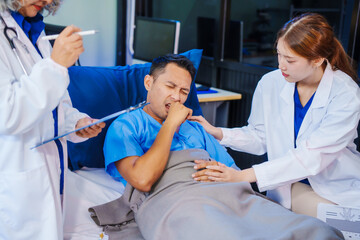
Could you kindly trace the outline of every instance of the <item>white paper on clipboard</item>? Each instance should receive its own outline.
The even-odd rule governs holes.
[[[354,208],[328,204],[320,203],[318,206],[317,214],[317,218],[338,229],[343,233],[345,239],[360,240],[360,208]]]

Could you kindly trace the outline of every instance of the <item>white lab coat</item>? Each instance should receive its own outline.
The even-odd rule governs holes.
[[[33,65],[30,76],[26,76],[23,72],[3,33],[4,25],[0,21],[0,239],[35,239],[39,240],[58,239],[63,239],[63,220],[62,203],[59,191],[60,175],[60,163],[58,151],[55,143],[51,142],[38,148],[31,150],[29,149],[35,145],[54,136],[54,122],[52,114],[53,109],[58,105],[58,116],[59,134],[74,129],[77,121],[88,115],[80,113],[72,107],[67,90],[69,78],[67,69],[51,60],[50,55],[51,47],[48,41],[38,40],[37,46],[45,59],[42,59],[30,41],[8,12],[3,12],[2,15],[8,26],[16,29],[19,40],[27,46],[32,57],[28,58],[23,47],[19,47],[20,55],[24,55],[24,63],[29,66]],[[67,148],[65,139],[60,139],[64,150],[65,168],[67,170]],[[87,140],[73,135],[68,138],[73,141],[80,141]],[[30,63],[34,60],[36,64]]]
[[[263,76],[256,89],[253,98],[252,109],[247,126],[241,128],[227,129],[222,129],[224,137],[220,143],[236,150],[260,155],[267,152],[268,161],[254,166],[258,186],[260,191],[268,191],[267,195],[287,208],[291,208],[291,184],[305,178],[308,178],[313,190],[322,197],[338,204],[347,206],[360,207],[360,153],[356,151],[356,147],[353,142],[357,135],[357,127],[360,116],[360,90],[356,83],[347,75],[340,71],[333,71],[328,64],[309,109],[301,125],[296,142],[297,148],[294,148],[294,102],[293,97],[295,84],[287,82],[282,75],[280,70],[273,71]]]

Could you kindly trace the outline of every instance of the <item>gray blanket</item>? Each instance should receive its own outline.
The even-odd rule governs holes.
[[[94,221],[99,225],[104,227],[105,233],[109,235],[109,239],[120,239],[177,240],[204,239],[208,240],[229,239],[343,239],[341,232],[329,226],[318,219],[294,213],[277,204],[255,194],[249,183],[244,182],[234,183],[201,183],[193,181],[191,174],[195,172],[193,168],[195,159],[211,159],[205,150],[192,149],[175,152],[171,152],[167,166],[162,176],[153,187],[150,193],[145,193],[138,191],[128,184],[122,197],[109,203],[93,207],[89,210]]]

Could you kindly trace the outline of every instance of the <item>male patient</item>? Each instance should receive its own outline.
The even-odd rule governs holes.
[[[96,222],[104,226],[111,239],[177,239],[181,240],[192,239],[310,239],[342,239],[341,233],[314,218],[295,214],[276,204],[254,194],[248,183],[230,183],[196,182],[191,176],[194,172],[194,159],[212,160],[213,165],[219,162],[231,167],[234,162],[225,149],[196,122],[186,121],[193,111],[183,105],[190,91],[191,83],[195,75],[195,69],[191,61],[181,55],[167,55],[153,60],[149,75],[144,78],[145,87],[148,92],[147,99],[148,105],[142,108],[121,116],[113,122],[107,133],[104,148],[106,170],[110,175],[127,185],[123,198],[90,209]]]
[[[148,92],[147,102],[151,104],[145,106],[142,110],[138,110],[125,115],[115,120],[107,133],[104,149],[107,172],[114,177],[126,184],[124,179],[137,189],[144,192],[150,191],[151,187],[159,178],[163,172],[169,156],[169,151],[176,151],[186,149],[204,149],[209,153],[210,157],[223,163],[228,166],[235,165],[233,160],[223,147],[196,122],[184,121],[192,115],[192,110],[183,105],[190,91],[190,87],[196,71],[191,61],[180,55],[174,55],[157,58],[153,62],[150,70],[150,74],[145,76],[144,83],[145,87]]]

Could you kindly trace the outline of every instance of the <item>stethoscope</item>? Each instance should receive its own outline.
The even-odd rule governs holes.
[[[4,34],[9,43],[11,48],[15,55],[24,73],[28,76],[29,76],[28,72],[26,70],[24,65],[21,60],[19,55],[16,49],[16,47],[14,43],[14,39],[16,39],[18,41],[23,45],[24,45],[26,51],[29,52],[25,45],[20,42],[18,39],[17,33],[15,29],[13,28],[8,27],[5,21],[1,15],[0,17],[1,19],[4,24]],[[11,37],[12,36],[14,37]]]

